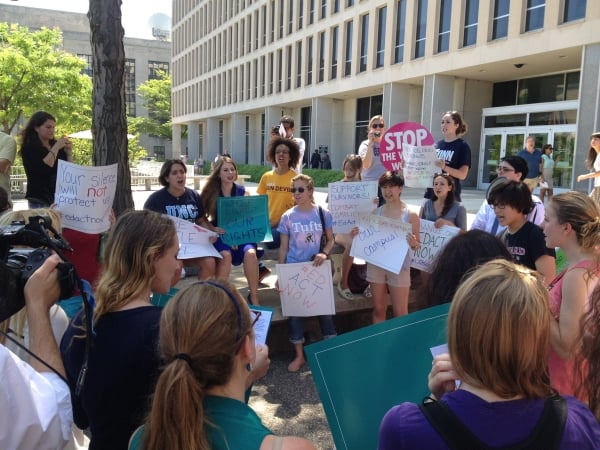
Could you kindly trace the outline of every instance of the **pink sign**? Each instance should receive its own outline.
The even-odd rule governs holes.
[[[407,144],[413,146],[432,146],[435,142],[431,133],[427,128],[420,124],[415,122],[402,122],[394,125],[386,131],[381,140],[380,147],[380,159],[386,169],[394,171],[401,170],[403,165],[403,150],[402,145]]]

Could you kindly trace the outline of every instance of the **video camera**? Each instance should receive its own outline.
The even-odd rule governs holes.
[[[10,225],[0,226],[0,290],[0,321],[7,319],[25,306],[24,287],[28,279],[44,262],[51,255],[53,249],[63,260],[57,267],[60,286],[60,300],[72,297],[77,277],[73,264],[67,262],[61,250],[73,251],[65,239],[52,227],[50,218],[43,216],[29,217],[29,223],[19,222],[14,222]]]

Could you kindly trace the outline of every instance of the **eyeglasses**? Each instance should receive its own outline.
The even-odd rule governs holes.
[[[506,208],[506,204],[504,203],[498,203],[494,204],[490,204],[490,207],[494,210],[498,209],[500,210],[504,210]]]
[[[385,128],[385,125],[383,124],[374,124],[370,127],[377,129],[375,128],[381,128],[381,129]]]
[[[296,188],[292,187],[291,190],[292,193],[298,192],[300,193],[304,193],[306,189],[304,187],[300,187]]]
[[[498,166],[497,170],[496,171],[497,173],[510,172],[514,172],[515,170],[511,168],[504,166]]]
[[[251,324],[252,328],[257,323],[260,318],[262,313],[261,311],[253,310],[251,308],[250,313],[254,315],[254,318]]]
[[[291,152],[288,150],[277,150],[276,149],[275,154],[288,154]]]
[[[442,176],[440,177],[444,177],[446,178],[450,177],[450,175],[446,173],[440,172],[442,173],[434,173],[433,179],[434,178],[436,178]]]

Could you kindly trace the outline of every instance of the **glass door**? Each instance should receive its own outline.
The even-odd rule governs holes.
[[[524,144],[526,136],[526,130],[522,129],[509,129],[488,131],[484,136],[484,143],[483,159],[481,160],[480,167],[478,185],[479,189],[487,189],[490,182],[494,180],[497,176],[496,170],[501,158],[507,155],[515,155],[524,148]]]
[[[554,169],[554,187],[560,189],[572,189],[573,159],[575,144],[575,131],[553,132],[553,144],[554,150],[552,156],[555,162]]]

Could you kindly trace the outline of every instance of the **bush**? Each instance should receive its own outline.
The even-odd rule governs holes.
[[[303,169],[303,173],[312,177],[314,181],[315,187],[327,187],[328,183],[342,180],[344,176],[343,172],[339,170],[307,169]],[[240,174],[252,176],[249,182],[258,183],[263,174],[271,170],[270,166],[257,165],[237,164],[238,172]],[[208,168],[208,173],[210,173],[210,168]]]

